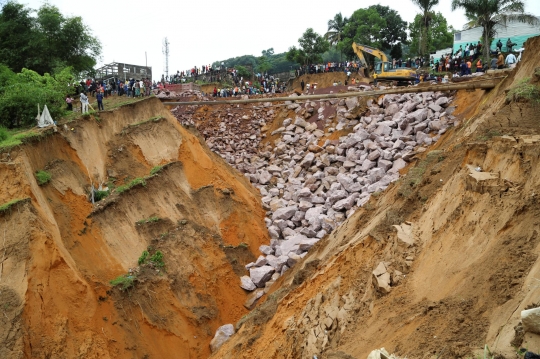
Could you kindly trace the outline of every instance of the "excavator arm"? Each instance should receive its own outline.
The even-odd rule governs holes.
[[[381,63],[376,64],[375,69],[375,73],[373,74],[374,82],[381,81],[387,81],[399,83],[409,83],[416,80],[416,72],[409,68],[394,68],[392,63],[388,61],[388,57],[381,50],[363,45],[359,45],[353,42],[352,46],[353,50],[357,55],[361,61],[365,62],[364,52],[372,55],[380,59]]]
[[[381,51],[377,49],[364,45],[359,45],[353,42],[352,48],[355,53],[360,59],[362,61],[365,63],[365,59],[363,55],[363,51],[370,54],[378,58],[383,62],[388,62],[388,59],[386,55]]]

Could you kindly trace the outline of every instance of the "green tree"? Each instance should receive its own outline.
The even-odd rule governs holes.
[[[335,46],[341,41],[343,32],[348,20],[347,18],[342,16],[341,12],[334,16],[334,19],[328,21],[328,30],[324,36],[324,37],[330,44]],[[342,53],[340,50],[340,56]],[[341,55],[340,60],[341,62]]]
[[[37,113],[38,103],[41,108],[46,104],[53,119],[57,119],[64,114],[65,99],[65,95],[74,91],[67,85],[73,81],[72,68],[66,68],[57,72],[53,77],[47,73],[43,76],[32,70],[24,69],[19,73],[16,74],[4,65],[0,65],[0,126],[10,127],[19,126],[26,126],[35,124],[35,117]]]
[[[453,42],[453,34],[454,30],[452,26],[448,26],[446,18],[439,12],[430,14],[432,19],[429,27],[427,31],[426,51],[429,53],[452,46]],[[422,37],[424,36],[423,27],[423,15],[417,14],[413,22],[409,24],[409,28],[411,40],[411,54],[416,55],[421,55],[421,49]]]
[[[328,50],[329,44],[324,38],[315,32],[312,28],[308,28],[298,40],[301,49],[298,49],[294,46],[290,48],[287,54],[287,59],[301,64],[305,64],[318,62],[322,62],[322,54]]]
[[[379,5],[374,5],[367,8],[359,9],[354,12],[350,18],[344,29],[342,41],[338,44],[338,48],[344,52],[348,58],[354,58],[355,55],[352,49],[352,42],[359,44],[374,47],[386,52],[390,52],[392,57],[397,58],[401,57],[401,44],[407,44],[407,23],[401,19],[400,15],[394,10],[388,7]],[[367,59],[371,58],[368,55]]]
[[[27,66],[26,61],[33,56],[32,51],[31,43],[34,43],[33,38],[35,34],[34,29],[34,20],[31,16],[32,10],[20,4],[11,1],[4,4],[0,13],[0,63],[4,64],[12,70],[19,73],[23,67]]]
[[[264,73],[268,72],[272,67],[272,65],[269,58],[274,54],[274,50],[275,49],[271,48],[270,49],[262,51],[262,56],[258,58],[257,62],[258,66],[257,67],[259,72]]]
[[[459,8],[464,9],[468,17],[471,26],[478,26],[483,28],[482,36],[484,45],[483,50],[485,59],[489,59],[489,52],[491,40],[496,34],[495,26],[498,25],[506,26],[508,21],[516,21],[535,25],[539,23],[538,18],[533,15],[524,12],[524,1],[518,0],[452,0],[452,10]]]
[[[420,55],[424,56],[429,54],[428,47],[428,31],[433,15],[432,8],[439,3],[439,0],[411,0],[414,4],[420,8],[422,12],[421,17],[422,26],[420,42]]]
[[[2,45],[0,52],[0,62],[5,63],[14,71],[18,72],[25,68],[32,69],[40,74],[53,73],[70,65],[76,73],[91,71],[100,55],[101,51],[101,45],[98,39],[93,36],[90,29],[84,23],[81,17],[67,17],[60,13],[58,8],[47,3],[43,4],[39,9],[35,17],[30,15],[35,11],[13,1],[9,1],[2,6],[0,17],[0,38]]]

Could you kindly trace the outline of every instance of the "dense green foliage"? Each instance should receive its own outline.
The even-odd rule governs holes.
[[[272,48],[267,50],[262,50],[262,56],[258,57],[251,55],[246,55],[228,59],[222,61],[226,67],[233,67],[238,69],[238,65],[244,67],[251,75],[251,71],[262,73],[267,71],[270,74],[274,74],[289,71],[291,67],[296,65],[295,63],[287,60],[286,57],[286,53],[274,54],[274,50]],[[219,67],[221,62],[218,61],[213,64],[214,67]]]
[[[329,49],[330,44],[322,36],[315,32],[312,28],[308,28],[298,40],[299,44],[299,49],[295,46],[291,47],[287,53],[286,57],[288,61],[293,61],[300,64],[307,64],[321,62],[323,61],[321,55]]]
[[[9,132],[8,131],[5,127],[0,126],[0,142],[1,142],[9,138],[10,136]]]
[[[38,103],[41,109],[46,104],[53,119],[56,119],[64,114],[65,99],[65,95],[73,91],[67,84],[73,80],[71,68],[66,68],[52,76],[47,73],[42,76],[33,70],[24,69],[19,73],[15,73],[5,66],[0,64],[0,126],[10,127],[17,126],[26,126],[34,124],[38,109]]]
[[[425,44],[427,53],[433,52],[453,46],[453,34],[454,30],[452,26],[448,26],[446,19],[440,12],[430,14],[431,16],[430,25],[427,30],[427,40]],[[420,55],[422,43],[421,38],[426,34],[423,30],[423,17],[421,14],[417,14],[414,20],[414,22],[409,24],[410,36],[411,36],[410,53],[412,55]]]
[[[345,54],[348,59],[357,59],[352,49],[352,42],[359,44],[374,47],[390,53],[391,57],[398,58],[402,56],[401,43],[407,43],[407,22],[403,21],[397,11],[393,10],[386,6],[374,5],[367,8],[356,10],[350,18],[345,27],[343,33],[343,38],[338,44],[338,48]]]
[[[45,2],[37,11],[14,1],[5,2],[0,11],[0,63],[7,65],[13,72],[20,72],[25,68],[33,70],[40,74],[55,73],[69,65],[78,73],[91,71],[101,53],[101,45],[98,39],[93,36],[90,29],[84,24],[81,17],[70,17],[62,15],[58,8]]]

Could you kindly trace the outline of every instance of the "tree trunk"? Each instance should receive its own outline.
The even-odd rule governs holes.
[[[484,54],[485,64],[489,62],[490,60],[490,50],[489,35],[491,29],[488,28],[490,27],[485,27],[484,30]]]

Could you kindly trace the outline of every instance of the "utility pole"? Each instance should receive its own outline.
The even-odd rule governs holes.
[[[167,79],[168,77],[169,69],[168,65],[169,59],[169,44],[167,37],[165,37],[163,41],[163,53],[165,56],[165,67],[164,71],[166,75]]]

